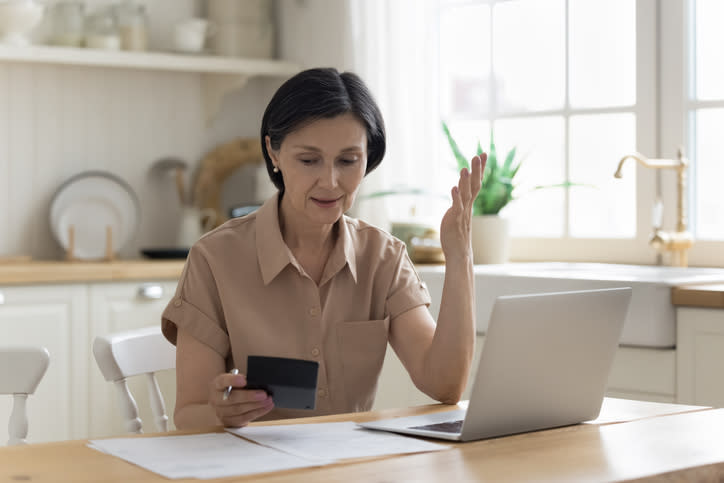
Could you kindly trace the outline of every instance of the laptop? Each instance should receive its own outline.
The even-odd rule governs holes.
[[[609,375],[627,314],[632,290],[626,287],[620,288],[496,297],[467,408],[430,414],[357,423],[364,428],[450,440],[469,441],[575,424],[595,419],[600,411]]]

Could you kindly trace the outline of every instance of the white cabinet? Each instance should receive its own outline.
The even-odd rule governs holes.
[[[0,287],[3,302],[0,306],[0,345],[42,345],[48,349],[50,356],[49,367],[35,394],[28,399],[29,432],[28,442],[51,441],[83,437],[87,430],[87,373],[90,351],[87,342],[87,310],[86,286],[70,284],[65,285],[22,287]],[[7,424],[12,404],[12,398],[3,396],[0,400],[0,445],[7,444]]]
[[[724,343],[724,309],[694,308],[678,308],[677,313],[677,347],[678,351],[677,370],[678,377],[677,386],[678,403],[689,404],[724,407]]]
[[[608,382],[607,395],[613,397],[659,402],[676,402],[676,349],[663,349],[628,347],[619,347],[613,365]]]
[[[90,322],[89,347],[95,337],[121,331],[160,324],[160,315],[174,294],[176,286],[175,282],[155,282],[151,283],[129,282],[127,283],[100,283],[89,286],[89,314]],[[89,437],[103,437],[125,433],[124,430],[115,387],[104,379],[92,358],[92,369],[90,375]],[[139,377],[129,379],[129,387],[139,407],[139,413],[147,431],[154,431],[153,418],[148,400],[145,378]],[[167,411],[173,411],[175,400],[175,371],[165,371],[157,376],[166,403]],[[169,428],[173,430],[172,415],[169,415]]]
[[[93,357],[91,346],[94,337],[116,331],[158,324],[163,310],[175,291],[176,281],[164,281],[159,283],[136,282],[122,282],[20,286],[0,287],[0,345],[35,344],[45,346],[50,354],[49,368],[36,393],[28,399],[29,427],[28,442],[41,442],[107,436],[125,433],[112,384],[103,379]],[[0,397],[0,446],[7,442],[7,423],[12,403],[10,397]],[[173,409],[175,398],[175,381],[174,374],[160,374],[160,384],[169,409]],[[146,396],[138,400],[142,419],[152,422]],[[145,396],[145,381],[132,381],[131,387],[134,392]]]

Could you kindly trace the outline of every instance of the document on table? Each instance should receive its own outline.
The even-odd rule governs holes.
[[[267,426],[251,426],[240,428],[225,428],[230,432],[264,445],[312,461],[320,461],[321,455],[326,459],[337,460],[342,459],[434,451],[448,449],[448,445],[434,443],[419,439],[395,434],[364,429],[359,427],[353,422],[298,424]]]
[[[323,465],[326,461],[306,459],[247,441],[227,433],[209,433],[204,434],[138,438],[118,438],[89,441],[89,447],[122,459],[168,478],[196,478],[205,479],[244,475]]]

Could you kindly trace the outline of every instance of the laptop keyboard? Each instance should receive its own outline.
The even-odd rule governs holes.
[[[426,425],[416,426],[410,427],[410,429],[430,430],[433,431],[451,433],[460,433],[463,425],[463,420],[450,421]]]

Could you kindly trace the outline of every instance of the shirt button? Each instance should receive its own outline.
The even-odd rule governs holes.
[[[320,312],[320,309],[317,307],[313,307],[309,309],[309,315],[314,316],[318,316]]]
[[[182,304],[182,300],[180,299],[176,299],[173,304],[176,307],[180,307]]]
[[[319,356],[320,352],[320,350],[316,347],[312,349],[311,354],[315,357]]]
[[[321,397],[323,398],[327,396],[327,391],[324,389],[319,389],[318,392],[319,397]]]

